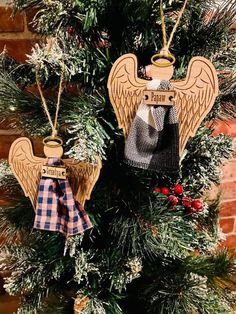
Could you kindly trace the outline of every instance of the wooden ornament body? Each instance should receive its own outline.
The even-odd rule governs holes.
[[[171,81],[175,95],[173,100],[176,107],[179,125],[180,149],[180,154],[182,154],[189,138],[194,136],[199,126],[211,109],[218,94],[218,82],[216,70],[210,61],[203,57],[193,57],[189,64],[185,80]],[[149,81],[141,79],[137,76],[138,64],[136,56],[132,54],[125,54],[116,60],[111,69],[109,76],[107,85],[110,99],[117,117],[119,125],[123,130],[125,138],[127,138],[130,127],[140,104],[145,102],[144,97],[147,93],[147,85]],[[147,74],[156,79],[163,80],[170,80],[173,74],[174,69],[172,65],[163,68],[151,65],[147,67]],[[162,105],[170,105],[169,102],[161,104]],[[159,105],[158,101],[156,104],[152,103],[149,105]],[[166,100],[168,95],[166,91]]]
[[[61,158],[63,154],[63,150],[62,147],[44,147],[46,158],[41,158],[34,155],[31,142],[27,137],[21,137],[14,141],[11,146],[9,153],[9,163],[14,174],[22,188],[26,196],[30,198],[33,207],[35,208],[37,199],[38,188],[41,175],[42,167],[46,165],[47,158],[52,157]],[[72,190],[76,199],[80,204],[84,205],[85,201],[89,199],[94,186],[99,176],[102,164],[100,159],[97,160],[97,164],[94,165],[87,162],[81,162],[70,159],[62,159],[62,164],[66,167],[68,171]]]
[[[63,150],[62,146],[58,146],[56,142],[52,140],[47,143],[51,146],[45,145],[44,146],[44,152],[45,156],[49,158],[50,157],[58,158],[61,159],[63,155]]]

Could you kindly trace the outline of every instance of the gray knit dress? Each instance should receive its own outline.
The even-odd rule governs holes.
[[[168,172],[177,171],[179,167],[179,131],[177,118],[177,114],[175,106],[163,106],[159,105],[155,106],[149,106],[142,103],[141,102],[131,126],[125,146],[125,162],[132,166],[144,169],[153,170],[157,172]],[[152,79],[154,80],[149,81],[147,85],[147,89],[152,90],[171,90],[171,85],[169,81]]]

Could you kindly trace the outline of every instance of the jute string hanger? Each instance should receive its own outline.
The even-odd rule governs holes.
[[[54,123],[53,121],[50,113],[48,107],[45,97],[44,97],[42,89],[40,85],[40,81],[38,72],[36,72],[36,81],[37,85],[40,95],[43,107],[47,117],[52,130],[52,132],[51,136],[46,137],[43,141],[45,145],[51,145],[47,143],[49,140],[53,140],[57,142],[58,142],[58,146],[61,146],[63,144],[62,140],[58,135],[57,137],[58,131],[57,132],[58,116],[60,107],[61,97],[61,96],[63,89],[64,68],[64,62],[62,65],[62,70],[60,78],[58,93],[57,97],[56,110],[55,114]]]
[[[160,0],[160,12],[162,29],[163,41],[163,46],[160,52],[152,56],[151,60],[152,64],[153,64],[160,67],[165,67],[170,66],[170,65],[175,63],[175,59],[174,55],[170,53],[169,49],[175,33],[180,22],[182,16],[186,8],[186,7],[188,0],[185,0],[183,6],[179,12],[176,22],[169,37],[169,40],[167,40],[166,26],[165,22],[165,18],[163,6],[163,0]],[[171,62],[165,63],[161,63],[157,60],[162,58],[164,58],[170,61]]]

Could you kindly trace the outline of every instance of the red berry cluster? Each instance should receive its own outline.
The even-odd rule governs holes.
[[[72,36],[74,33],[74,28],[72,26],[68,26],[67,29],[67,31],[68,35]]]
[[[161,187],[158,186],[153,189],[154,194],[155,193],[160,193],[167,196],[170,204],[173,207],[178,204],[180,205],[182,204],[183,205],[185,209],[187,214],[191,214],[201,212],[203,209],[203,202],[199,199],[192,199],[183,195],[184,189],[182,185],[181,184],[177,184],[173,187],[172,192],[167,186]]]

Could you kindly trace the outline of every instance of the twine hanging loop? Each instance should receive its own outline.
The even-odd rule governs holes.
[[[167,67],[174,64],[176,60],[173,54],[170,53],[169,48],[173,39],[175,33],[180,22],[182,16],[186,8],[186,7],[188,0],[185,0],[183,6],[179,12],[178,17],[170,35],[169,39],[167,42],[167,37],[165,19],[164,11],[163,6],[163,0],[160,0],[160,12],[162,29],[163,41],[163,46],[160,52],[152,56],[151,61],[155,66],[162,67]],[[163,63],[158,62],[159,58],[160,60],[162,58],[167,60],[169,61],[165,63],[161,62]]]
[[[63,91],[63,87],[64,69],[64,62],[62,65],[62,70],[60,78],[58,93],[57,97],[56,110],[55,114],[54,123],[50,114],[46,100],[43,94],[42,87],[41,89],[39,74],[37,70],[36,73],[36,81],[39,92],[44,110],[48,119],[50,125],[52,130],[51,136],[46,137],[43,141],[43,143],[47,146],[51,144],[47,143],[51,140],[58,142],[58,146],[62,146],[63,142],[61,138],[57,136],[58,132],[58,117],[60,106],[61,99],[61,95]]]

